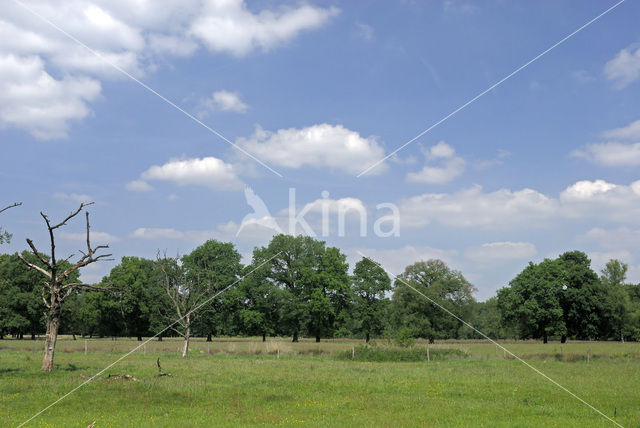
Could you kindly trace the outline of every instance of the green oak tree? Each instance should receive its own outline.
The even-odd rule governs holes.
[[[243,280],[239,285],[242,297],[242,306],[239,312],[239,319],[241,331],[247,335],[260,335],[265,342],[268,335],[276,335],[279,331],[279,309],[282,303],[282,294],[277,286],[272,282],[265,279],[266,275],[261,272],[269,267],[260,265],[265,261],[254,259],[252,264],[246,267]]]
[[[563,290],[561,266],[557,261],[546,259],[538,264],[531,263],[510,282],[509,286],[498,290],[498,305],[505,323],[515,326],[520,338],[542,338],[545,344],[550,336],[557,335],[566,336],[567,329],[560,300],[560,295]]]
[[[630,288],[625,284],[628,265],[616,259],[611,259],[601,271],[600,281],[607,291],[607,300],[606,304],[607,312],[606,317],[612,330],[611,336],[624,342],[625,335],[633,333],[630,328],[632,311],[632,303],[628,288]]]
[[[182,257],[188,280],[204,282],[211,285],[209,294],[213,294],[238,281],[242,272],[241,256],[232,243],[225,243],[214,240],[208,240],[189,254]],[[232,336],[238,334],[238,313],[241,307],[241,289],[236,285],[203,306],[194,325],[194,332],[207,336],[207,341],[211,341],[213,335],[225,335]]]
[[[484,333],[488,336],[495,339],[505,338],[511,336],[512,330],[502,322],[500,310],[498,304],[498,299],[494,296],[483,302],[477,302],[474,306],[471,324],[480,331]],[[469,338],[478,338],[479,336],[475,331],[471,331]]]
[[[323,248],[325,249],[321,255],[318,268],[308,285],[309,299],[305,313],[307,321],[306,326],[307,331],[315,338],[316,342],[320,342],[321,337],[332,337],[335,330],[339,328],[346,316],[351,298],[350,293],[350,282],[348,272],[349,267],[346,261],[346,256],[334,247]]]
[[[337,327],[337,322],[342,319],[349,301],[349,288],[348,267],[345,256],[336,248],[327,248],[324,242],[305,236],[294,236],[281,234],[273,237],[267,247],[255,248],[253,255],[253,265],[258,266],[264,262],[263,268],[254,273],[258,281],[267,282],[278,288],[281,299],[279,318],[281,333],[292,335],[292,341],[297,342],[301,334],[307,333],[315,337],[318,342],[322,336],[331,336]]]
[[[461,332],[462,323],[426,299],[420,296],[412,289],[406,285],[407,283],[436,302],[463,319],[468,319],[475,301],[473,297],[474,288],[461,273],[448,267],[443,261],[435,259],[420,261],[406,267],[404,273],[396,277],[391,304],[391,322],[395,329],[408,331],[415,337],[428,338],[432,343],[435,339],[458,338]]]
[[[560,255],[557,260],[560,266],[561,272],[556,282],[563,287],[559,294],[568,336],[583,340],[590,339],[607,338],[611,328],[606,317],[608,299],[607,298],[607,291],[600,281],[596,272],[591,269],[591,261],[585,253],[580,251],[569,251]],[[562,336],[561,341],[567,340]]]
[[[607,337],[610,328],[607,316],[608,306],[607,291],[600,281],[597,275],[590,267],[590,259],[581,251],[570,251],[562,254],[555,260],[547,259],[536,265],[531,263],[515,278],[510,282],[509,286],[498,291],[498,302],[503,319],[506,323],[514,326],[522,338],[542,338],[546,344],[550,336],[560,336],[562,343],[569,337],[580,339],[593,339]]]
[[[381,334],[384,328],[384,318],[389,301],[386,297],[386,293],[391,290],[391,281],[388,275],[380,265],[370,259],[365,257],[355,264],[352,279],[353,303],[352,316],[355,332],[365,335],[365,341],[368,343],[372,334]]]
[[[126,334],[136,337],[139,342],[143,336],[149,335],[154,308],[154,299],[159,293],[153,288],[159,288],[160,284],[154,277],[156,268],[155,261],[142,258],[124,256],[118,265],[112,268],[108,276],[103,279],[102,283],[113,288],[119,299],[120,310],[126,329]]]
[[[31,333],[31,338],[35,340],[35,335],[44,332],[44,320],[45,306],[40,292],[42,280],[38,273],[26,267],[17,255],[2,254],[0,258],[0,330],[20,338],[27,333]],[[33,263],[38,263],[38,259],[25,250],[21,255]]]

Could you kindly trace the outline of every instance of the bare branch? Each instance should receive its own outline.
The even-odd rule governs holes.
[[[179,335],[181,336],[185,333],[183,331],[179,331],[179,330],[173,327],[170,327],[171,331],[172,330]],[[180,325],[184,327],[183,323],[179,322]]]
[[[41,295],[44,303],[47,308],[50,308],[51,305],[50,304],[47,300],[45,296],[45,292],[46,288],[44,286],[41,290]]]
[[[75,211],[71,213],[62,221],[56,225],[50,227],[51,230],[54,230],[66,224],[66,222],[77,215],[84,207],[89,206],[94,204],[94,202],[89,202],[87,203],[81,203],[78,209]],[[42,216],[46,218],[46,216],[45,215],[41,213]],[[47,224],[49,225],[49,223],[47,220]]]
[[[67,298],[71,293],[74,289],[75,288],[68,288],[64,293],[59,296],[59,301],[61,302]]]
[[[94,248],[91,248],[90,237],[90,230],[89,213],[86,211],[86,235],[87,253],[80,251],[83,256],[73,265],[60,274],[59,278],[62,279],[66,278],[73,272],[80,268],[99,260],[112,260],[107,258],[112,256],[112,253],[95,256],[96,252],[102,249],[108,249],[109,245],[99,245]],[[73,215],[77,214],[82,207],[91,204],[81,204],[81,207]]]
[[[1,213],[9,209],[14,207],[21,206],[22,204],[22,202],[17,202],[13,204],[8,206],[1,209],[0,208],[0,213]]]
[[[52,277],[51,273],[44,269],[39,266],[38,266],[27,261],[22,255],[18,254],[19,259],[29,268],[37,271],[43,274],[48,278],[51,279]]]
[[[99,260],[111,260],[106,258],[110,256],[111,258],[112,254],[108,254],[100,255],[96,257],[93,257],[93,254],[88,254],[83,256],[80,260],[56,277],[60,280],[67,278],[72,273],[80,268]],[[100,246],[103,247],[109,248],[106,246]]]
[[[89,291],[114,291],[114,288],[110,287],[104,287],[92,284],[78,283],[68,283],[63,285],[62,284],[61,289],[83,289]]]
[[[27,238],[26,241],[31,249],[33,254],[37,257],[39,261],[51,269],[51,264],[40,254],[31,240],[32,239]]]
[[[89,211],[85,212],[86,216],[86,241],[88,253],[91,254],[92,251],[90,243],[90,228],[89,215]]]

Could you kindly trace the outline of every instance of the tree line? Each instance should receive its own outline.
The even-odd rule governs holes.
[[[254,250],[251,264],[244,266],[233,244],[209,240],[186,255],[173,257],[161,253],[154,259],[126,256],[97,284],[90,288],[72,286],[61,307],[59,331],[64,334],[86,337],[157,337],[178,336],[184,339],[183,355],[188,355],[189,337],[242,336],[289,336],[295,343],[300,337],[323,338],[349,337],[358,338],[386,337],[394,339],[423,338],[428,340],[478,338],[478,334],[415,292],[421,292],[492,338],[543,339],[640,340],[640,285],[626,284],[627,265],[612,259],[599,275],[594,272],[586,255],[578,251],[567,252],[554,259],[546,259],[537,264],[531,263],[494,297],[479,303],[472,297],[475,290],[462,274],[439,260],[418,261],[406,267],[403,273],[392,280],[377,262],[363,257],[350,272],[345,254],[321,241],[305,236],[276,235],[268,245]],[[49,255],[25,251],[20,254],[0,254],[0,338],[7,336],[34,338],[46,331],[47,299],[43,299],[42,275],[28,264],[46,268],[51,259]],[[78,283],[78,270],[61,280],[61,286]],[[66,261],[58,261],[58,269],[63,271],[72,265]]]

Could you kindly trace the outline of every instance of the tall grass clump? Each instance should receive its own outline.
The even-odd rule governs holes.
[[[351,360],[365,362],[414,362],[432,360],[441,360],[461,358],[466,358],[468,354],[458,349],[440,348],[429,349],[428,354],[426,348],[400,348],[390,347],[364,346],[360,345],[351,350],[344,351],[337,354],[337,358],[343,360]]]

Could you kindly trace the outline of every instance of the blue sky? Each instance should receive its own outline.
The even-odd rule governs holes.
[[[354,264],[360,252],[374,258],[395,274],[417,259],[440,258],[461,271],[478,289],[477,298],[489,298],[531,260],[536,261],[576,248],[589,253],[597,270],[612,256],[630,264],[630,280],[640,281],[640,181],[637,173],[640,162],[640,5],[628,0],[363,176],[358,174],[616,3],[607,1],[487,2],[442,1],[412,2],[143,1],[69,1],[62,4],[41,0],[28,3],[31,11],[9,1],[2,4],[0,18],[0,138],[4,161],[0,170],[0,206],[21,200],[24,206],[2,213],[1,224],[15,235],[3,252],[22,251],[29,236],[44,250],[47,242],[39,210],[57,218],[89,200],[95,243],[108,242],[116,258],[126,255],[154,257],[158,249],[184,254],[209,238],[234,242],[248,262],[253,246],[266,244],[274,231],[253,223],[236,235],[244,217],[252,211],[244,197],[249,185],[285,230],[290,188],[295,188],[297,212],[309,203],[306,219],[319,238],[340,247]],[[399,207],[399,236],[376,237],[373,222],[391,211],[375,207],[387,202]],[[80,218],[59,234],[59,247],[67,253],[82,247]],[[191,119],[116,69],[114,65],[193,115]],[[114,263],[103,263],[82,273],[86,281],[97,281]],[[354,209],[367,211],[366,236],[360,236],[360,223]],[[329,234],[321,236],[322,204],[328,209]],[[337,230],[340,206],[347,211],[344,237]],[[60,28],[101,55],[101,59],[61,33]],[[249,153],[283,177],[243,154],[229,142]],[[198,124],[193,117],[225,137],[228,142]]]

